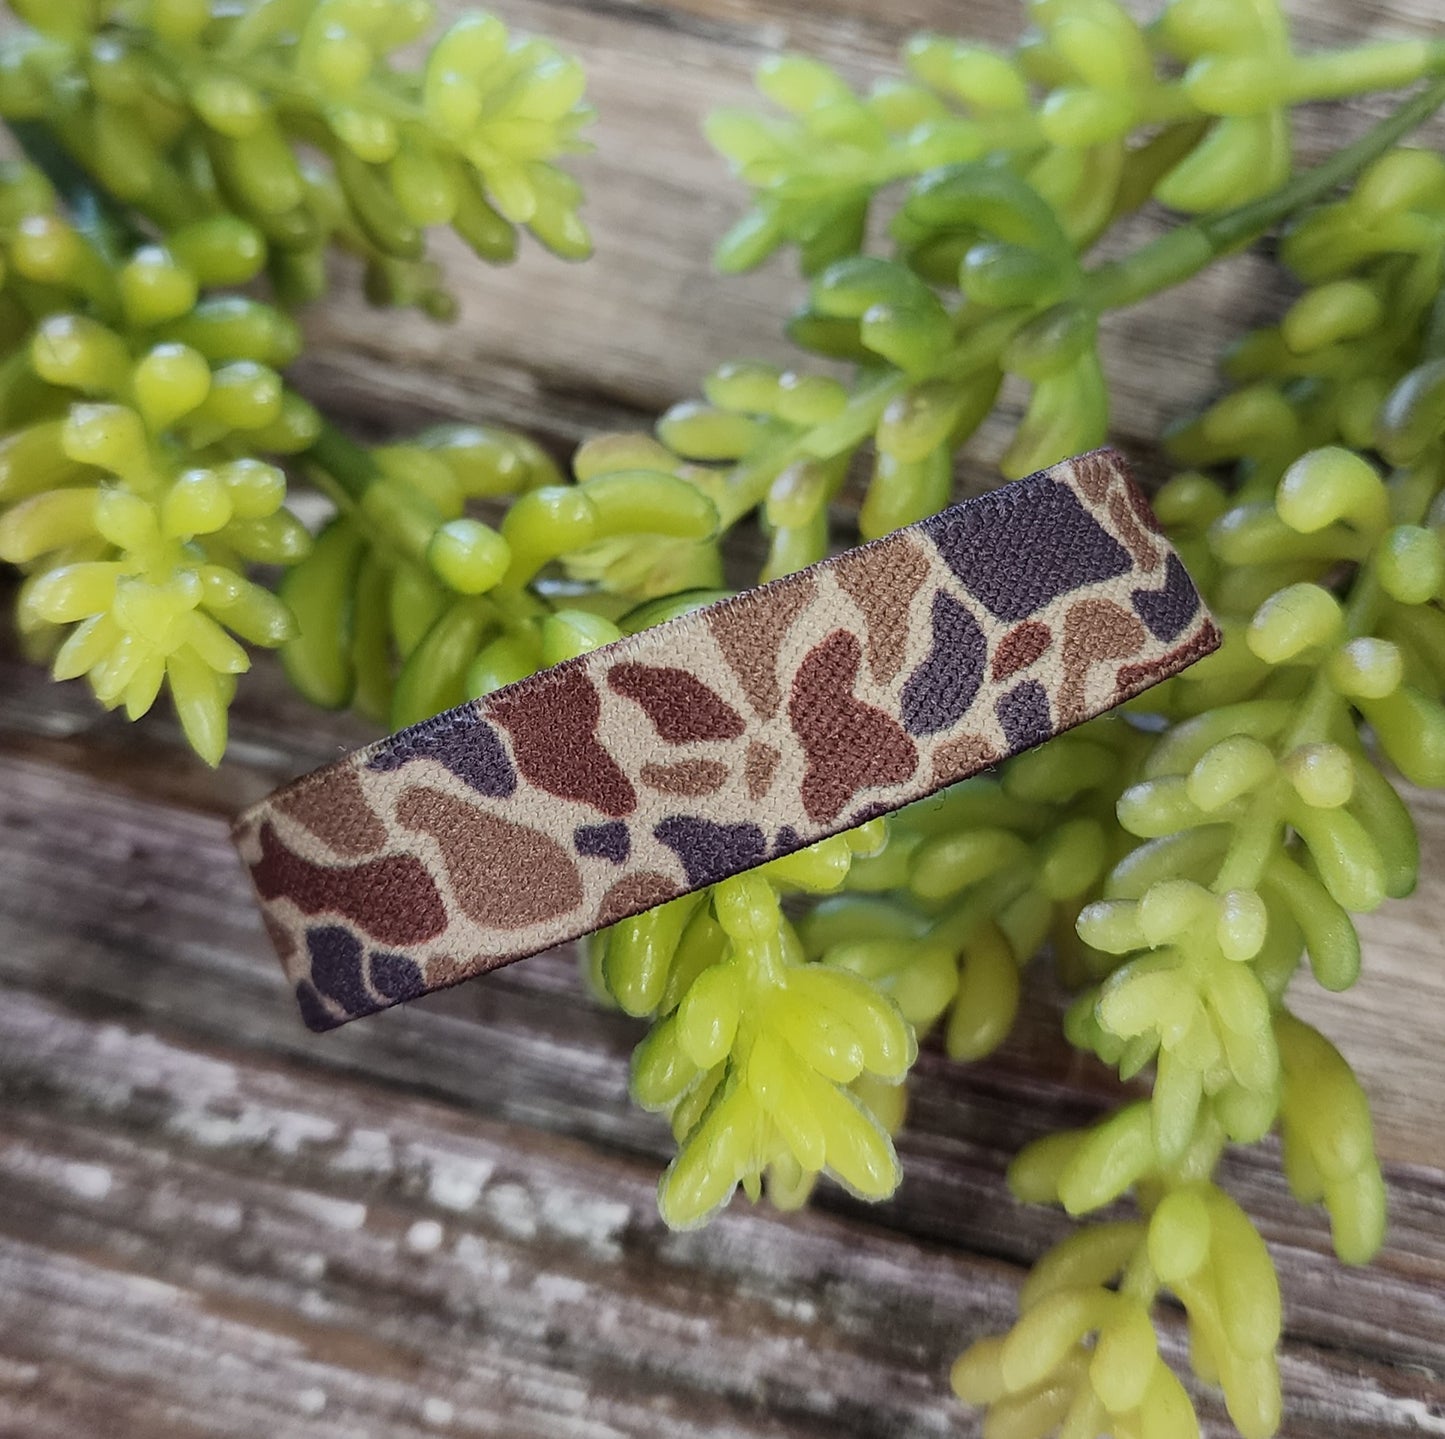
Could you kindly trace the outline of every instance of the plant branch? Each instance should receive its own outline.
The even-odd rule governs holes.
[[[1097,312],[1127,307],[1186,281],[1229,252],[1243,248],[1308,206],[1321,202],[1445,106],[1445,80],[1434,81],[1355,141],[1262,199],[1176,229],[1124,259],[1100,267],[1086,276],[1085,297]]]

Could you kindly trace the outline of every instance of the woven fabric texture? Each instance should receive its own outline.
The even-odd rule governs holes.
[[[808,569],[600,649],[409,729],[282,789],[238,819],[234,833],[307,1024],[323,1030],[536,953],[916,800],[1120,703],[1218,647],[1219,634],[1118,454],[1105,449],[1052,468]]]

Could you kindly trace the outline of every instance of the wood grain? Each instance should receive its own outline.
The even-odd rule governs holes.
[[[240,688],[227,764],[211,773],[190,756],[164,713],[130,727],[21,661],[13,637],[0,638],[0,1436],[28,1439],[330,1439],[461,1434],[500,1439],[822,1439],[978,1434],[977,1418],[946,1396],[946,1366],[967,1341],[1008,1324],[1025,1267],[1068,1224],[1008,1199],[1001,1175],[1022,1142],[1097,1114],[1115,1093],[1109,1074],[1066,1049],[1057,1032],[1062,998],[1038,971],[1016,1034],[990,1062],[965,1068],[924,1053],[901,1146],[907,1180],[893,1203],[869,1209],[830,1189],[798,1217],[737,1205],[703,1233],[671,1235],[657,1221],[652,1190],[671,1146],[663,1126],[626,1100],[627,1059],[639,1029],[584,994],[571,954],[553,954],[318,1040],[296,1018],[226,839],[226,817],[273,786],[370,738],[360,722],[307,708],[267,661]],[[740,194],[698,136],[699,117],[714,105],[751,103],[748,75],[762,54],[786,46],[824,56],[861,81],[893,71],[900,36],[920,25],[1002,39],[1019,26],[1013,0],[983,0],[963,13],[943,0],[606,0],[505,0],[501,13],[583,55],[601,113],[595,154],[581,162],[599,256],[570,268],[531,250],[508,271],[489,271],[443,245],[464,312],[452,329],[365,309],[353,284],[311,314],[298,386],[360,431],[392,434],[434,417],[522,423],[558,450],[598,427],[642,427],[722,358],[787,355],[777,322],[800,295],[790,262],[727,281],[709,272],[708,248],[740,209]],[[1287,1435],[1300,1439],[1445,1433],[1445,1047],[1445,799],[1417,796],[1427,865],[1419,893],[1367,921],[1365,979],[1346,1000],[1298,986],[1298,1008],[1337,1041],[1370,1086],[1392,1196],[1387,1248],[1369,1269],[1343,1270],[1331,1257],[1324,1219],[1289,1199],[1272,1144],[1232,1156],[1225,1181],[1261,1224],[1285,1279]],[[1267,262],[1249,254],[1110,324],[1115,438],[1150,464],[1160,424],[1212,392],[1211,356],[1242,327],[1283,303]],[[1294,4],[1305,44],[1439,31],[1437,0]],[[1360,128],[1370,107],[1322,107],[1302,119],[1306,155]],[[964,478],[987,472],[1002,432],[988,432]],[[1205,1397],[1209,1433],[1231,1432]]]

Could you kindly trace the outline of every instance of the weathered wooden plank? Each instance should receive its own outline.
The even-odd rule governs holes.
[[[357,1074],[402,1093],[428,1093],[480,1113],[663,1163],[669,1147],[662,1124],[632,1108],[626,1098],[626,1057],[640,1030],[625,1017],[602,1010],[582,991],[567,955],[546,956],[320,1040],[302,1031],[278,977],[218,819],[160,808],[47,766],[0,761],[0,870],[10,881],[0,895],[0,926],[11,938],[0,958],[0,980],[12,993],[50,995],[78,1013],[125,1017],[130,1023],[304,1064],[323,1085],[329,1073]],[[1067,1228],[1058,1216],[1009,1202],[1000,1176],[1018,1146],[1040,1132],[1089,1119],[1111,1091],[1104,1071],[1067,1052],[1057,1034],[1057,1001],[1045,991],[1008,1047],[987,1064],[963,1068],[927,1053],[917,1074],[913,1114],[901,1145],[907,1178],[898,1200],[869,1212],[825,1190],[821,1204],[931,1242],[1022,1261]],[[1229,1169],[1229,1184],[1283,1251],[1297,1332],[1314,1341],[1445,1372],[1445,1205],[1432,1107],[1442,1084],[1440,1052],[1431,1049],[1429,1009],[1406,990],[1398,1024],[1416,1025],[1415,1047],[1396,1033],[1392,1054],[1409,1057],[1414,1073],[1398,1093],[1411,1107],[1380,1112],[1381,1145],[1395,1158],[1393,1256],[1386,1266],[1339,1275],[1319,1216],[1303,1216],[1284,1190],[1269,1150],[1242,1155]],[[84,825],[95,839],[78,851],[73,836]],[[1340,1284],[1349,1286],[1351,1303],[1340,1304]]]
[[[1019,1274],[1006,1264],[862,1228],[853,1217],[738,1210],[699,1234],[670,1235],[655,1217],[649,1166],[421,1099],[226,1048],[202,1049],[23,995],[0,1011],[0,1089],[10,1101],[0,1123],[0,1351],[0,1415],[42,1434],[58,1412],[105,1415],[103,1433],[355,1434],[379,1423],[405,1437],[440,1427],[487,1434],[606,1436],[942,1435],[968,1429],[938,1389],[951,1350],[1006,1320]],[[1440,1377],[1397,1362],[1354,1361],[1346,1372],[1311,1345],[1288,1341],[1283,1360],[1297,1436],[1406,1433],[1445,1396]]]

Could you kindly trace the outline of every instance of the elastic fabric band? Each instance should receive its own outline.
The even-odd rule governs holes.
[[[495,969],[721,880],[931,794],[1125,701],[1218,647],[1219,633],[1118,453],[1103,449],[1024,479],[807,569],[603,647],[410,728],[283,788],[239,818],[234,833],[307,1024],[320,1031]]]

